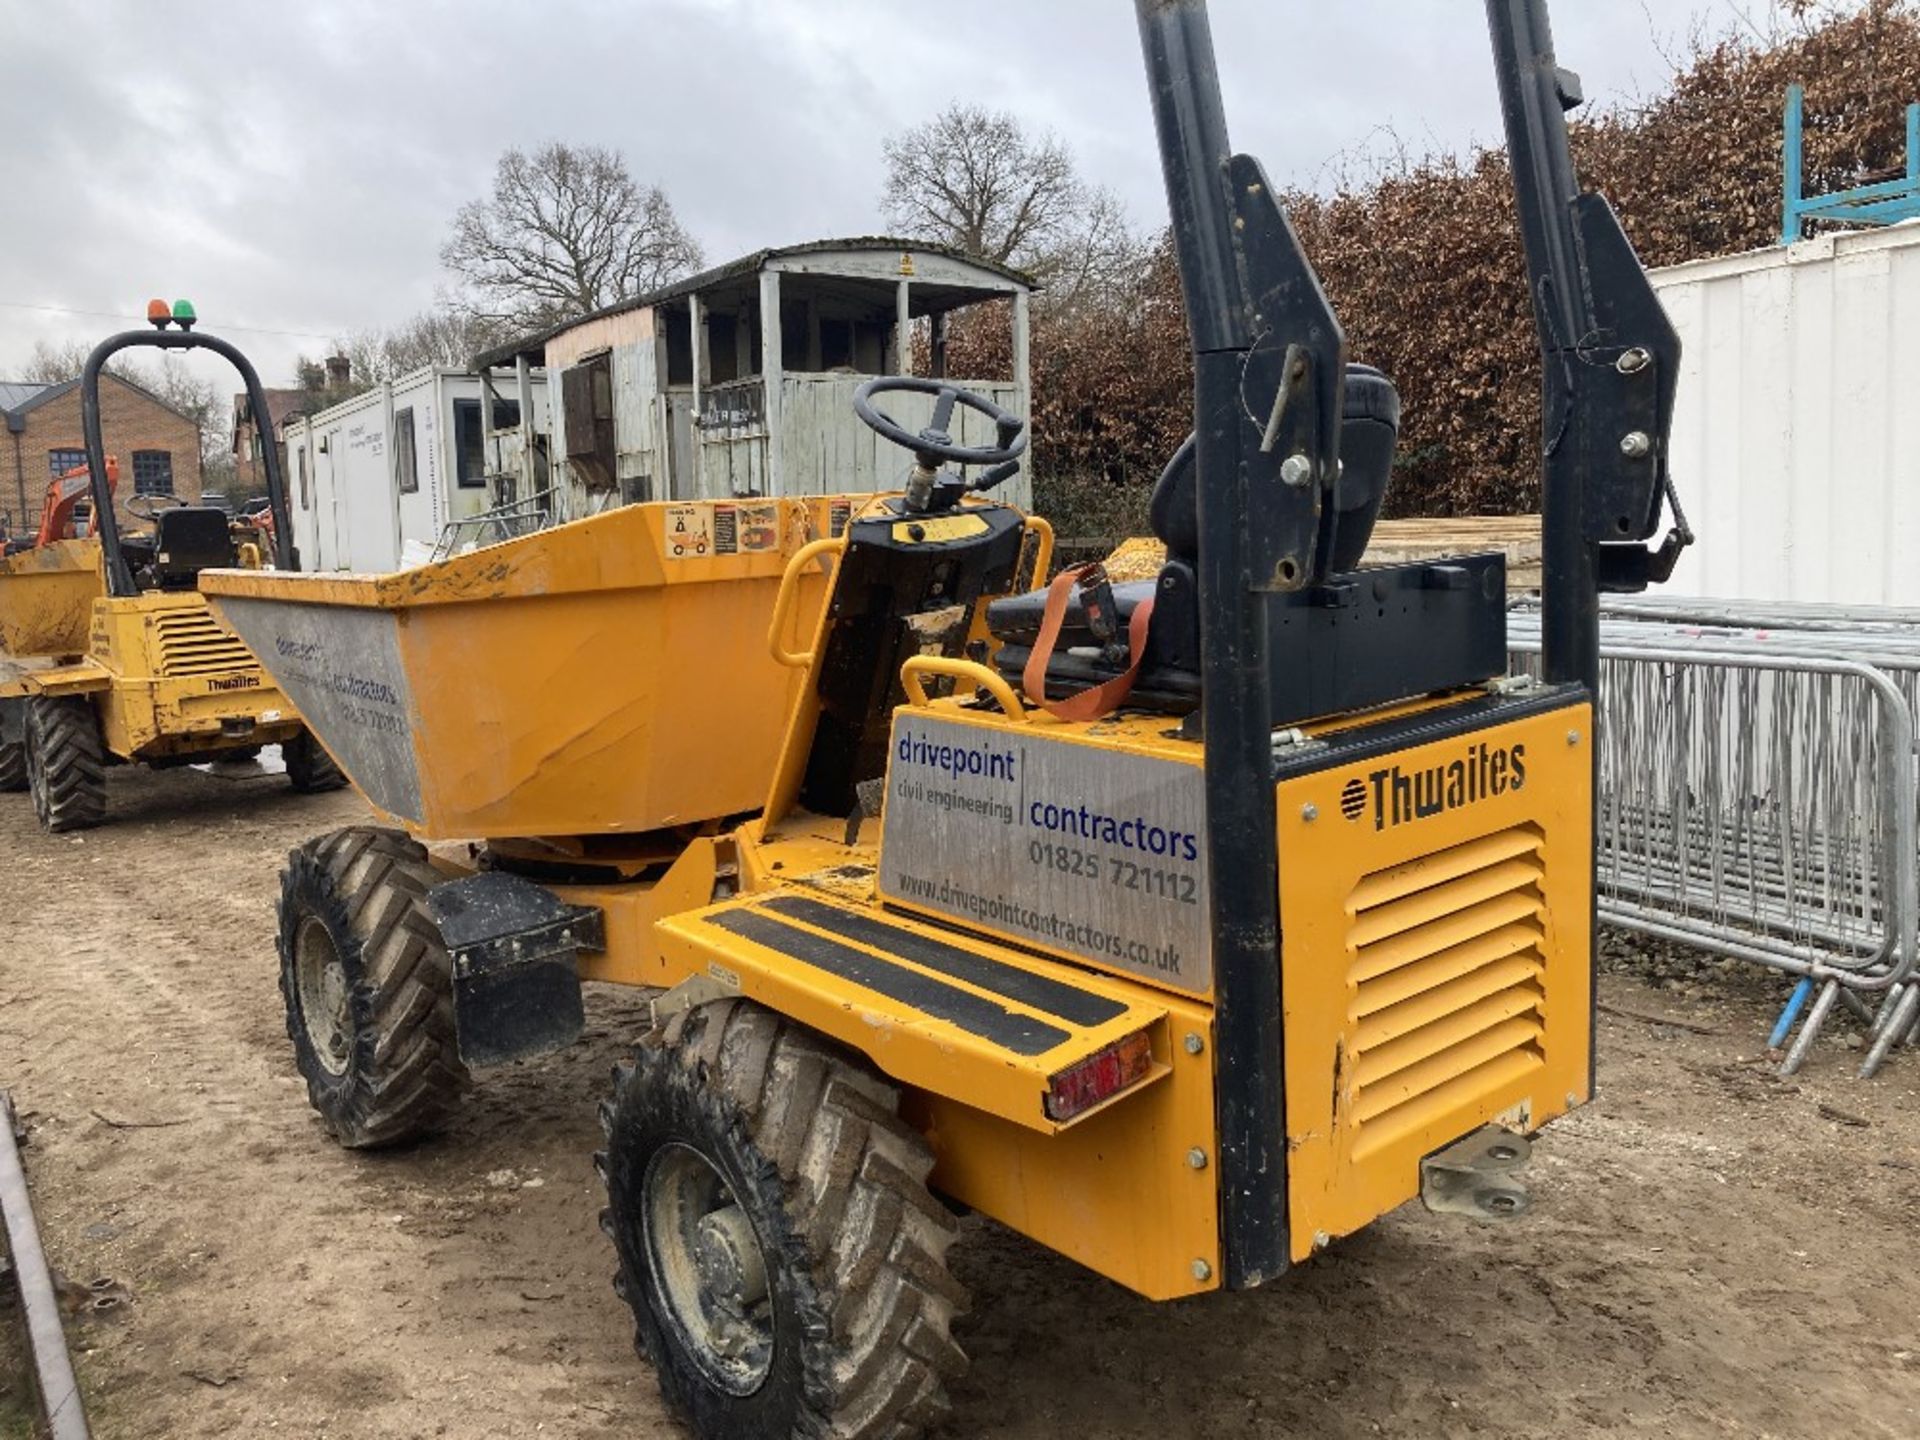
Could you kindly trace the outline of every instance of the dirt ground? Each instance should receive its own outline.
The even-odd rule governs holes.
[[[77,1281],[112,1276],[132,1297],[118,1313],[72,1327],[97,1436],[574,1437],[681,1435],[630,1345],[631,1323],[610,1289],[611,1249],[596,1228],[595,1105],[637,1013],[617,992],[590,995],[588,1037],[563,1055],[487,1076],[449,1136],[403,1153],[358,1157],[333,1148],[309,1113],[283,1031],[271,944],[277,870],[292,843],[364,815],[352,794],[295,798],[278,779],[115,772],[112,826],[74,839],[42,836],[23,796],[0,796],[0,1076],[29,1120],[28,1167],[54,1262]],[[1688,983],[1614,974],[1603,985],[1601,1099],[1542,1138],[1530,1170],[1535,1205],[1520,1221],[1489,1227],[1405,1209],[1266,1290],[1154,1307],[985,1222],[970,1220],[955,1263],[974,1300],[958,1336],[974,1358],[944,1437],[1393,1436],[1911,1436],[1920,1432],[1920,1052],[1898,1056],[1876,1082],[1856,1082],[1841,1026],[1795,1082],[1774,1079],[1760,1045],[1782,986],[1765,978]],[[0,1381],[0,1436],[25,1433],[18,1376]]]

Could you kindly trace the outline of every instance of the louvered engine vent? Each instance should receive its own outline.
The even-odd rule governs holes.
[[[1353,993],[1348,1046],[1348,1111],[1356,1158],[1402,1138],[1543,1064],[1545,997],[1543,837],[1537,827],[1522,824],[1367,875],[1349,896],[1349,978]]]
[[[221,628],[209,611],[200,607],[160,613],[154,621],[158,643],[159,673],[164,676],[179,677],[225,673],[256,667],[253,656],[238,638]]]

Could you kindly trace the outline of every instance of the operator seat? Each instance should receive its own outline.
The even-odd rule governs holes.
[[[158,511],[154,520],[152,573],[156,588],[165,591],[196,589],[198,574],[205,569],[231,567],[237,563],[237,554],[226,513],[212,506],[185,506]]]
[[[1119,634],[1104,645],[1088,626],[1077,589],[1071,600],[1047,668],[1048,698],[1058,698],[1112,678],[1129,667],[1125,630],[1135,608],[1149,596],[1156,596],[1143,665],[1126,704],[1173,715],[1189,712],[1199,701],[1201,663],[1198,584],[1195,571],[1199,549],[1196,443],[1190,435],[1172,457],[1156,484],[1149,505],[1150,528],[1167,549],[1167,559],[1156,579],[1121,583],[1112,587]],[[1348,365],[1343,383],[1342,470],[1334,490],[1337,521],[1329,574],[1354,570],[1364,555],[1385,496],[1400,420],[1400,398],[1389,377],[1371,366]],[[1018,683],[1040,629],[1048,592],[1044,588],[991,603],[988,612],[989,630],[1002,645],[994,660],[1001,673]]]

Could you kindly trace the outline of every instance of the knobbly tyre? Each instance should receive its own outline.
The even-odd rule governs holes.
[[[621,1292],[664,1391],[702,1437],[911,1435],[940,1413],[963,1360],[950,1328],[967,1299],[946,1266],[956,1207],[970,1207],[1155,1300],[1260,1285],[1411,1198],[1493,1219],[1522,1211],[1528,1136],[1593,1093],[1593,709],[1598,591],[1663,580],[1684,532],[1651,550],[1669,488],[1664,454],[1679,348],[1608,206],[1575,185],[1563,123],[1578,83],[1554,64],[1542,0],[1489,0],[1488,8],[1545,361],[1546,679],[1505,678],[1503,562],[1497,554],[1359,569],[1391,464],[1399,401],[1387,376],[1346,363],[1342,334],[1257,162],[1228,150],[1206,15],[1198,0],[1139,0],[1139,20],[1196,363],[1195,433],[1158,482],[1151,516],[1168,555],[1155,580],[1116,586],[1094,567],[1020,594],[1022,548],[1045,527],[989,496],[1021,454],[1022,422],[933,378],[871,381],[855,402],[864,421],[915,456],[905,493],[862,503],[843,526],[782,506],[780,556],[672,558],[667,505],[631,507],[377,583],[223,573],[202,580],[374,804],[419,837],[470,842],[432,854],[402,830],[352,827],[294,851],[280,898],[280,966],[295,1054],[317,1111],[344,1145],[386,1145],[434,1130],[482,1065],[568,1044],[582,1028],[582,979],[645,987],[654,1021],[612,1077],[599,1167]],[[379,725],[326,702],[343,675],[392,698]],[[995,445],[964,449],[948,433],[960,404],[995,422]],[[910,620],[955,605],[967,620],[934,655]],[[934,396],[931,423],[916,432],[888,414],[906,390]],[[764,657],[737,643],[749,612],[770,634]],[[766,784],[751,803],[725,789],[742,768]],[[531,583],[588,569],[566,596]],[[519,639],[567,634],[535,655]]]
[[[136,496],[126,507],[153,526],[148,534],[121,535],[112,499],[118,466],[104,452],[98,391],[101,368],[113,354],[130,347],[213,350],[235,364],[258,416],[266,413],[258,377],[242,353],[218,338],[196,331],[192,305],[155,300],[148,308],[152,330],[127,332],[104,340],[89,356],[80,381],[88,464],[51,484],[35,544],[0,558],[0,790],[30,793],[37,817],[50,833],[89,828],[108,817],[106,769],[126,762],[161,767],[252,756],[268,743],[281,745],[291,786],[304,793],[341,788],[343,776],[245,646],[218,622],[195,586],[201,570],[263,560],[256,545],[237,543],[225,511],[164,496]],[[286,523],[286,497],[278,454],[270,443],[262,446],[275,525],[274,563],[297,569]],[[82,503],[90,503],[89,534],[76,535],[75,513]]]

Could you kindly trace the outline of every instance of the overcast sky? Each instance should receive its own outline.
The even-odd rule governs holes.
[[[979,0],[949,6],[882,0],[634,0],[617,4],[310,0],[302,5],[136,0],[82,4],[0,1],[0,379],[15,373],[39,339],[92,341],[140,316],[150,295],[191,297],[208,327],[246,348],[269,384],[288,383],[296,354],[323,352],[328,336],[395,323],[431,303],[444,278],[436,258],[453,210],[486,190],[499,151],[553,139],[619,148],[639,178],[661,184],[714,263],[767,244],[876,230],[881,138],[962,97],[1009,110],[1068,141],[1089,178],[1115,188],[1138,224],[1158,226],[1165,215],[1131,8],[1120,0]],[[1280,183],[1312,184],[1390,130],[1419,150],[1459,150],[1499,133],[1482,7],[1478,0],[1213,0],[1213,23],[1234,146],[1260,156]],[[1695,19],[1722,29],[1767,0],[1557,0],[1556,49],[1600,102],[1656,91]]]

